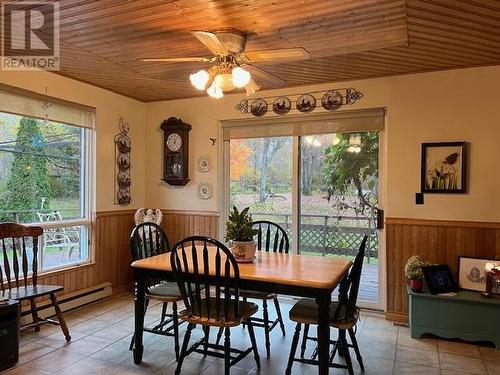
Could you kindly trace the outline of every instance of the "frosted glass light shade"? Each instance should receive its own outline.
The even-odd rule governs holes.
[[[244,69],[240,67],[234,67],[232,71],[232,81],[235,87],[241,88],[245,86],[249,83],[251,77],[249,72]]]
[[[195,73],[191,74],[190,75],[190,80],[193,86],[197,88],[199,90],[204,90],[209,79],[209,73],[204,70],[201,70]]]
[[[234,86],[231,74],[226,73],[224,74],[218,74],[214,79],[214,81],[219,88],[223,91],[230,91],[234,89]]]
[[[207,89],[207,93],[210,97],[218,99],[223,97],[223,92],[219,86],[217,85],[215,79],[211,86]]]
[[[246,92],[246,96],[250,96],[260,89],[260,86],[253,81],[253,79],[250,79],[250,80],[246,86],[245,87]]]

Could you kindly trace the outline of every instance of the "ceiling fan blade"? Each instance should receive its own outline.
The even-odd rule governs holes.
[[[138,58],[137,61],[150,62],[174,62],[172,63],[179,62],[211,62],[212,60],[211,58],[199,57],[180,57],[178,58]]]
[[[230,52],[224,46],[218,37],[214,33],[203,31],[191,31],[192,35],[198,39],[202,43],[212,52],[217,55],[226,55]]]
[[[281,87],[286,85],[286,81],[260,68],[250,64],[246,64],[241,66],[247,70],[251,73],[252,78],[266,86],[277,87]]]
[[[257,51],[245,52],[244,55],[249,61],[254,62],[262,62],[281,61],[285,60],[289,61],[298,60],[304,60],[309,59],[310,55],[308,51],[303,48],[290,48],[286,49],[265,50]]]

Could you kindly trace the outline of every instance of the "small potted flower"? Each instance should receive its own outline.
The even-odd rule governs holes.
[[[404,268],[405,274],[410,283],[411,290],[418,293],[422,292],[423,286],[424,275],[422,270],[422,266],[426,264],[421,258],[421,257],[417,255],[412,255],[408,260]]]
[[[256,244],[253,238],[258,233],[258,229],[253,229],[251,217],[248,212],[250,207],[245,208],[240,213],[234,205],[230,214],[229,219],[226,223],[226,235],[225,240],[230,243],[230,248],[237,261],[246,262],[251,262],[254,258],[256,250]]]

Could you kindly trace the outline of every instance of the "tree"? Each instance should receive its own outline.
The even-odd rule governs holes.
[[[246,144],[244,140],[236,139],[230,141],[230,146],[231,150],[230,151],[231,156],[230,165],[230,177],[231,181],[238,180],[241,178],[248,168],[248,158],[252,152]]]
[[[276,154],[279,150],[289,139],[284,137],[280,137],[270,138],[263,138],[261,144],[262,144],[262,148],[258,154],[259,158],[259,166],[260,171],[259,184],[259,202],[264,203],[267,197],[267,180],[269,169],[270,164]]]
[[[372,209],[376,209],[376,191],[378,176],[378,134],[375,132],[366,132],[361,134],[361,143],[359,152],[353,152],[349,151],[350,143],[350,134],[342,134],[338,135],[339,143],[326,148],[323,166],[323,182],[328,193],[329,200],[335,195],[344,199],[348,194],[350,189],[354,188],[356,194],[360,204],[361,213],[368,207]]]
[[[318,169],[321,164],[321,148],[305,144],[301,148],[302,163],[301,178],[301,193],[306,196],[312,196],[313,178],[319,173]]]
[[[16,138],[16,145],[14,151],[14,157],[11,169],[11,174],[7,182],[7,188],[5,200],[5,209],[23,211],[27,210],[40,209],[42,204],[42,197],[48,205],[51,196],[51,192],[47,167],[47,161],[44,152],[44,139],[39,126],[37,120],[31,118],[23,117],[20,122],[20,126]],[[23,213],[18,218],[23,221],[29,221],[35,218],[29,213]]]

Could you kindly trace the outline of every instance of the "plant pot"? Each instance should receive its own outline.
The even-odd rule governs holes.
[[[235,257],[237,261],[249,262],[253,260],[255,255],[256,249],[256,243],[253,241],[232,241],[231,246],[231,251]]]
[[[419,293],[421,293],[423,289],[423,280],[410,280],[410,287],[412,291]]]

